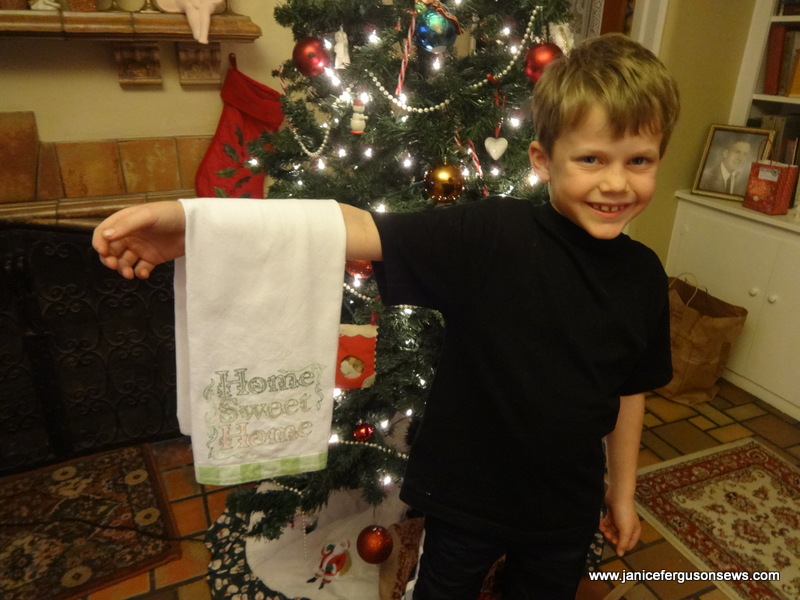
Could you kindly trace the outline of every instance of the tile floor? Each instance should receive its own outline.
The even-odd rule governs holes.
[[[639,463],[642,467],[751,436],[763,443],[795,465],[800,465],[800,423],[726,381],[722,381],[719,393],[712,402],[689,406],[674,403],[657,396],[648,397]],[[577,600],[726,600],[727,596],[707,582],[689,582],[682,584],[667,581],[639,583],[626,590],[620,586],[615,590],[610,583],[585,581]],[[642,522],[642,537],[636,548],[620,559],[607,547],[600,566],[603,571],[642,570],[696,571],[695,567],[646,522]]]
[[[713,402],[688,407],[654,396],[648,398],[639,464],[645,466],[750,436],[760,440],[795,464],[800,466],[800,423],[724,380],[718,395]],[[204,530],[223,512],[228,489],[196,484],[193,474],[191,448],[185,437],[154,444],[155,453],[181,536],[195,535],[202,540]],[[205,600],[210,598],[205,576],[209,555],[203,543],[184,541],[182,558],[98,592],[81,600],[124,600],[134,598],[153,600]],[[630,589],[614,588],[610,583],[585,581],[577,600],[723,600],[727,597],[710,584],[699,582],[679,584],[675,582],[639,583]],[[650,526],[643,521],[643,532],[638,546],[620,559],[607,548],[600,567],[604,570],[662,570],[691,571],[695,568]]]

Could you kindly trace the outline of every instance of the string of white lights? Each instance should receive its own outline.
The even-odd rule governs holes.
[[[422,108],[409,106],[403,97],[397,97],[384,87],[377,76],[370,71],[366,71],[375,85],[386,98],[404,111],[419,114],[434,112],[445,108],[452,102],[452,98],[448,98],[436,105]],[[512,56],[504,68],[496,74],[493,75],[494,83],[506,76],[513,67],[523,48],[529,40],[541,41],[538,36],[534,36],[533,31],[536,17],[541,10],[541,6],[537,6],[533,10],[524,35],[520,44],[515,47],[511,52]],[[491,79],[486,77],[466,87],[469,89],[478,89],[487,85],[493,83]]]
[[[486,77],[466,87],[470,89],[478,89],[491,83],[495,83],[504,77],[509,73],[528,41],[541,42],[540,38],[534,35],[533,31],[537,15],[542,10],[541,6],[536,6],[533,10],[520,44],[511,51],[511,57],[505,67],[491,78]],[[391,102],[404,111],[417,114],[425,114],[444,109],[452,102],[452,98],[448,98],[436,105],[427,107],[416,107],[408,105],[405,98],[396,96],[386,89],[375,74],[369,70],[365,71],[379,91]],[[325,134],[319,147],[313,151],[304,144],[290,120],[289,129],[303,152],[310,158],[319,158],[325,151],[329,142],[331,129],[329,121],[320,126],[325,128]],[[333,104],[348,103],[352,100],[351,91],[354,86],[350,85]]]

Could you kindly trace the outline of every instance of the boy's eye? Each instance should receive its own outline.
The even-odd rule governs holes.
[[[597,157],[593,156],[584,156],[579,158],[579,162],[586,164],[592,165],[597,163]]]
[[[648,164],[652,161],[649,158],[645,157],[641,156],[643,157],[637,157],[633,159],[632,158],[631,164],[635,166],[643,166]]]

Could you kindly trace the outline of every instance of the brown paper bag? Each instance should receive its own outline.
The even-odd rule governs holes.
[[[747,314],[746,308],[733,305],[712,296],[706,291],[677,278],[670,278],[669,301],[670,305],[671,349],[674,376],[670,383],[654,392],[668,399],[685,404],[692,404],[713,400],[718,390],[716,383],[722,374],[734,344],[741,333]]]

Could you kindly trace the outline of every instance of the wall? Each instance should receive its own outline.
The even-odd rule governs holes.
[[[161,44],[163,89],[132,90],[119,88],[110,44],[99,42],[0,39],[0,111],[34,111],[40,139],[45,142],[213,135],[222,106],[217,89],[182,89],[178,82],[173,44]],[[660,54],[679,82],[683,100],[683,113],[662,167],[656,195],[651,207],[630,226],[630,234],[653,248],[665,261],[676,207],[673,191],[691,187],[710,124],[727,120],[753,6],[757,0],[670,0]],[[254,44],[222,44],[223,58],[235,51],[240,71],[278,90],[279,84],[270,73],[291,55],[293,42],[290,31],[277,25],[272,18],[276,0],[230,0],[231,10],[249,16],[264,32]]]
[[[665,262],[677,205],[674,195],[675,190],[691,188],[705,145],[710,125],[727,123],[754,4],[768,0],[670,0],[659,55],[678,82],[682,99],[682,114],[661,168],[656,194],[650,207],[631,224],[629,233],[655,250]]]
[[[40,140],[54,142],[214,134],[222,106],[218,89],[183,89],[179,85],[174,44],[160,44],[163,84],[161,89],[123,89],[119,86],[111,43],[36,39],[4,39],[0,40],[0,112],[34,111]],[[223,70],[227,69],[227,55],[232,52],[236,54],[239,71],[278,90],[279,84],[270,73],[291,56],[293,42],[290,31],[277,25],[272,17],[276,0],[229,0],[230,10],[250,17],[262,29],[263,35],[252,44],[222,44]]]

